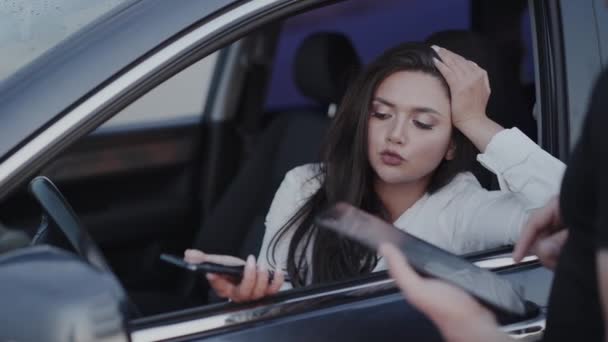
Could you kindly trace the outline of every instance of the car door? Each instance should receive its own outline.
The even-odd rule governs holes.
[[[100,244],[123,282],[132,289],[156,289],[176,278],[165,268],[160,276],[153,278],[142,276],[146,270],[157,267],[159,251],[177,251],[186,246],[210,202],[221,190],[221,182],[229,179],[230,171],[223,168],[230,156],[213,156],[213,152],[224,148],[234,140],[222,134],[228,111],[235,111],[239,94],[236,90],[243,72],[237,68],[243,61],[238,42],[216,54],[211,53],[234,41],[248,29],[258,27],[271,20],[272,16],[248,23],[265,11],[279,16],[284,4],[280,1],[243,2],[233,1],[180,2],[180,6],[171,6],[162,1],[133,1],[123,3],[37,58],[2,82],[3,121],[16,123],[11,127],[5,126],[3,164],[3,192],[1,217],[4,224],[33,233],[40,222],[39,211],[27,192],[27,180],[39,173],[54,179],[74,206],[86,227]],[[199,106],[179,117],[165,118],[177,105],[163,107],[154,97],[164,100],[173,95],[156,92],[169,77],[182,78],[181,70],[186,74],[208,61],[215,67],[207,67],[208,84],[190,90],[196,97],[212,91],[212,101],[195,100]],[[98,125],[126,107],[125,111],[99,129]],[[146,114],[148,119],[133,119],[134,115]],[[167,19],[167,6],[171,7],[172,15]],[[150,90],[149,96],[133,102]],[[103,114],[101,108],[106,106],[110,112]],[[153,102],[146,107],[140,103]],[[24,96],[16,96],[15,89]],[[203,112],[210,113],[203,120]]]
[[[205,148],[210,130],[211,123],[203,120],[207,93],[222,80],[213,77],[220,71],[234,66],[226,62],[227,52],[212,54],[185,69],[153,89],[138,101],[131,103],[114,118],[77,141],[64,151],[39,152],[44,160],[22,173],[12,173],[16,177],[37,173],[52,178],[77,211],[83,223],[101,246],[113,267],[127,287],[145,289],[164,288],[172,284],[171,277],[158,273],[158,252],[180,249],[190,241],[201,217],[202,197],[202,175],[206,170]],[[137,33],[138,28],[146,31],[151,26],[141,22],[151,17],[142,14],[139,20],[127,17],[129,12],[144,11],[163,13],[163,2],[145,1],[107,1],[103,4],[57,4],[57,11],[61,11],[67,26],[79,26],[95,11],[102,13],[106,4],[110,12],[93,23],[84,38],[69,38],[28,66],[21,73],[8,78],[3,84],[6,88],[19,87],[28,95],[24,105],[15,97],[4,96],[3,113],[7,123],[16,112],[28,113],[18,121],[24,141],[32,137],[33,127],[46,120],[56,121],[76,102],[105,78],[109,78],[143,54],[198,20],[198,15],[175,14],[176,21],[164,19],[154,32]],[[33,235],[40,221],[40,213],[24,185],[7,191],[0,210],[3,224],[24,230]],[[213,13],[230,5],[232,1],[214,1],[203,3],[191,2],[201,13]],[[44,81],[32,82],[31,77],[40,77],[43,73],[49,79],[57,76],[54,87],[39,87]],[[26,108],[29,99],[39,97],[46,108]],[[113,30],[123,32],[124,43],[110,42]],[[33,31],[34,39],[40,28],[34,24],[24,27]],[[53,30],[56,18],[49,16],[47,25]],[[55,136],[57,144],[64,145],[66,136]],[[100,51],[113,51],[105,59]],[[103,48],[104,43],[112,45],[112,49]],[[7,132],[16,133],[14,125]],[[215,105],[216,110],[223,111],[223,107]],[[179,8],[187,11],[187,3]],[[130,39],[124,32],[132,32]],[[92,65],[84,66],[88,60]]]
[[[126,33],[152,28],[168,14],[182,19],[152,41],[135,43],[126,38],[118,43],[135,45],[114,65],[103,65],[92,75],[86,75],[77,86],[65,90],[48,86],[71,71],[73,77],[83,71],[66,67],[65,57],[46,56],[56,69],[47,69],[35,64],[30,72],[45,81],[38,84],[27,82],[26,75],[17,77],[2,85],[0,103],[9,120],[26,111],[37,114],[32,121],[10,130],[5,128],[5,144],[0,151],[3,156],[0,166],[0,195],[7,200],[7,194],[21,186],[53,157],[158,84],[181,70],[254,29],[273,20],[324,3],[320,1],[297,1],[263,0],[244,2],[205,2],[185,1],[178,6],[165,7],[161,1],[135,2],[112,20],[123,25]],[[289,337],[293,339],[315,335],[319,339],[336,339],[328,328],[343,327],[339,336],[400,338],[406,335],[433,338],[439,337],[426,320],[405,303],[383,273],[362,280],[288,292],[264,302],[240,306],[229,305],[172,313],[133,322],[133,340],[163,338],[207,338],[241,340],[247,338]],[[555,4],[532,3],[537,39],[548,44],[538,43],[537,59],[542,67],[539,71],[539,98],[542,102],[542,115],[548,115],[548,106],[558,106],[556,119],[547,119],[542,127],[543,139],[549,139],[545,147],[558,156],[568,133],[568,122],[561,121],[568,109],[555,104],[556,99],[568,93],[558,91],[566,89],[563,79],[555,75],[564,71],[562,63],[544,63],[559,58],[555,44],[563,43],[561,36],[555,36],[561,24],[550,26],[562,14]],[[502,272],[527,289],[531,299],[541,306],[545,304],[551,276],[535,262],[520,266],[504,266]],[[28,104],[31,98],[56,95],[59,99],[62,91],[72,95],[45,106],[36,103]],[[95,66],[94,57],[78,59],[84,71]],[[28,97],[11,96],[10,86],[27,91]],[[100,45],[99,50],[85,52],[103,57],[103,51],[111,45]],[[116,44],[105,31],[98,39],[107,39],[107,44]],[[96,28],[113,32],[117,28],[107,25]],[[276,305],[298,305],[282,311]],[[133,20],[141,17],[147,18],[143,23]],[[494,258],[500,253],[495,251],[488,256]],[[76,154],[77,147],[72,145],[72,153]]]
[[[274,338],[288,338],[292,340],[330,340],[341,339],[366,340],[377,338],[384,340],[403,340],[407,338],[433,340],[439,338],[427,324],[394,290],[386,292],[386,280],[380,274],[378,279],[363,281],[356,284],[344,283],[331,287],[312,289],[312,293],[297,290],[284,294],[276,300],[236,307],[232,305],[186,313],[178,313],[134,321],[133,340],[145,340],[181,336],[176,340],[260,340]],[[605,59],[601,54],[601,46],[605,44],[603,24],[590,18],[602,18],[605,14],[596,13],[598,5],[592,1],[577,3],[530,1],[529,5],[532,21],[534,56],[536,63],[536,97],[535,110],[543,119],[539,128],[541,145],[556,156],[566,160],[572,143],[576,138],[589,90]],[[541,314],[526,321],[512,322],[502,328],[513,335],[526,340],[539,340],[544,328],[544,312],[553,274],[533,260],[523,265],[511,265],[509,259],[510,249],[479,254],[470,258],[481,262],[501,260],[505,263],[496,271],[524,288],[526,297],[541,307]],[[591,31],[603,33],[581,42],[581,36]],[[286,303],[300,303],[300,307],[281,310]],[[354,299],[351,292],[364,294]],[[584,20],[586,29],[581,28],[580,23]],[[594,62],[585,65],[582,60]],[[369,288],[368,292],[359,290]]]
[[[214,70],[225,67],[220,53],[215,53],[187,68],[158,86],[62,153],[40,172],[54,181],[74,207],[82,222],[99,245],[115,271],[127,288],[159,289],[171,287],[170,277],[166,277],[166,269],[158,270],[158,256],[161,251],[174,253],[190,241],[200,219],[202,178],[206,141],[209,131],[203,119],[206,97],[213,82]],[[23,219],[34,217],[36,213],[22,213]]]

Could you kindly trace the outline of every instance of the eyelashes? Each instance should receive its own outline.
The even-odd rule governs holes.
[[[385,120],[391,117],[392,116],[391,114],[374,111],[371,113],[371,117],[381,120]],[[418,120],[413,120],[414,125],[418,128],[421,129],[426,130],[430,130],[435,126],[431,124],[427,124]]]
[[[427,130],[431,130],[433,127],[433,125],[427,124],[424,123],[417,120],[412,121],[414,122],[415,126],[416,126],[421,129]]]
[[[390,114],[378,112],[373,112],[372,111],[371,116],[382,120],[386,119],[390,117]]]

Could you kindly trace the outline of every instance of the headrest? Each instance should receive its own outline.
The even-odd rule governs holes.
[[[426,43],[437,45],[448,49],[474,62],[487,71],[491,80],[495,77],[497,66],[497,52],[491,43],[485,38],[479,34],[470,31],[460,30],[448,30],[435,33],[428,37]]]
[[[297,51],[294,63],[294,78],[297,86],[302,94],[315,100],[321,104],[326,105],[339,103],[349,83],[357,73],[361,65],[360,59],[350,40],[343,33],[321,32],[309,36],[302,42]]]

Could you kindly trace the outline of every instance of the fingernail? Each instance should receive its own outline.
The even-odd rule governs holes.
[[[431,48],[437,52],[439,52],[440,48],[440,47],[436,45],[432,45]]]
[[[247,264],[250,265],[255,265],[255,257],[253,255],[249,255],[247,258]]]
[[[215,279],[216,277],[216,275],[212,273],[207,273],[206,276],[207,280],[211,281]]]

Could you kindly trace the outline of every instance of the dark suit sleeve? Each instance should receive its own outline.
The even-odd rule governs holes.
[[[590,134],[589,139],[593,151],[593,155],[585,157],[594,161],[588,165],[595,164],[596,170],[593,172],[596,178],[597,189],[596,190],[597,199],[596,216],[593,226],[595,232],[597,248],[608,249],[608,73],[606,70],[597,83],[594,92],[590,106],[588,115],[590,120],[588,129]]]

